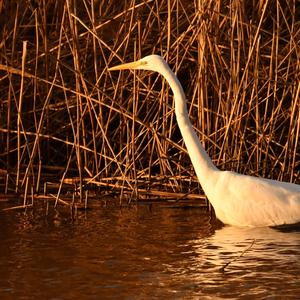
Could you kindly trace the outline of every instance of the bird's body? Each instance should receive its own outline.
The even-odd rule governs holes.
[[[215,166],[202,146],[197,136],[189,119],[184,92],[180,83],[163,58],[157,55],[151,55],[134,62],[110,68],[109,70],[134,69],[140,69],[156,71],[162,75],[170,85],[174,95],[176,119],[193,165],[200,183],[208,199],[214,208],[217,218],[226,224],[241,226],[272,226],[286,224],[291,224],[300,222],[300,185],[284,182],[245,175],[229,171],[221,171]]]
[[[300,221],[300,186],[295,184],[244,175],[228,171],[218,171],[216,184],[207,193],[208,198],[211,202],[215,210],[216,215],[223,223],[240,226],[271,226],[296,223]]]

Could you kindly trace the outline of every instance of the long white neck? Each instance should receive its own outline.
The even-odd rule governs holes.
[[[179,81],[175,75],[168,66],[166,63],[166,67],[163,72],[160,70],[165,78],[169,84],[174,95],[175,105],[175,111],[177,122],[189,154],[191,160],[200,183],[205,192],[208,193],[208,190],[213,187],[214,175],[216,171],[219,171],[210,158],[202,146],[199,139],[194,130],[189,118],[187,108],[185,95],[182,87]]]

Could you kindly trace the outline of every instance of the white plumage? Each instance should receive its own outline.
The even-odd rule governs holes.
[[[134,62],[120,65],[109,69],[109,71],[127,69],[141,69],[154,71],[160,73],[168,82],[174,95],[175,105],[175,112],[178,124],[190,157],[200,183],[208,199],[214,208],[217,218],[226,224],[241,226],[272,226],[286,224],[291,224],[300,222],[300,185],[244,175],[228,171],[221,171],[215,166],[202,146],[193,128],[188,115],[185,96],[182,86],[163,58],[157,55],[151,55]]]

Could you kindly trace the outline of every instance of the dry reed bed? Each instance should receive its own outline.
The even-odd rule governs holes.
[[[208,152],[218,166],[243,173],[290,181],[299,183],[300,157],[299,135],[300,127],[300,70],[300,5],[290,1],[258,1],[254,6],[248,1],[189,1],[151,0],[118,2],[114,1],[7,1],[0,1],[0,89],[1,112],[0,129],[0,164],[3,189],[33,194],[41,191],[46,181],[56,183],[56,202],[65,188],[62,182],[72,181],[83,198],[83,189],[94,187],[136,197],[149,194],[155,197],[183,197],[189,194],[199,194],[199,187],[176,123],[172,95],[167,84],[158,75],[145,72],[132,72],[108,73],[107,67],[154,53],[163,55],[177,74],[186,91],[191,119]]]

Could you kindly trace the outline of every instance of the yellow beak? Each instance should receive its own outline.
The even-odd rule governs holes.
[[[143,61],[137,60],[139,61],[136,61],[128,63],[123,64],[108,68],[108,71],[122,70],[127,69],[135,69],[140,68],[138,67],[148,64],[144,61]]]

